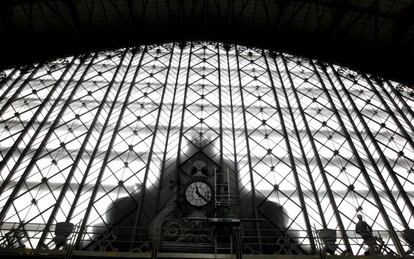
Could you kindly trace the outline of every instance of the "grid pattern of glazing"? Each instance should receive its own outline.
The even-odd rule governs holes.
[[[67,221],[78,224],[81,232],[89,226],[99,225],[104,226],[112,209],[109,204],[122,197],[135,198],[137,193],[143,193],[132,210],[138,210],[142,218],[159,209],[158,196],[149,190],[157,190],[164,174],[192,155],[192,147],[213,150],[217,160],[237,168],[241,199],[250,199],[254,218],[266,216],[266,209],[252,197],[260,197],[282,205],[286,219],[284,232],[297,232],[297,242],[305,248],[315,248],[315,230],[325,228],[337,229],[339,247],[358,255],[364,252],[354,231],[358,213],[362,214],[375,233],[380,233],[386,246],[396,253],[403,254],[409,246],[401,235],[401,230],[414,228],[414,162],[414,92],[399,84],[328,64],[277,53],[240,46],[201,42],[197,43],[144,46],[78,56],[8,70],[1,73],[0,104],[0,182],[0,218],[4,235],[8,224],[23,222],[29,235],[25,247],[39,248],[50,245],[54,223]],[[139,206],[144,198],[153,200],[151,208]]]

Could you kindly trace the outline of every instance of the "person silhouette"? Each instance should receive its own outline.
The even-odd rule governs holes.
[[[357,217],[359,221],[358,221],[356,225],[355,232],[360,235],[363,239],[365,244],[368,246],[368,251],[364,254],[369,255],[378,255],[376,247],[377,244],[374,235],[373,237],[372,229],[370,225],[364,221],[362,219],[362,215],[358,213]]]

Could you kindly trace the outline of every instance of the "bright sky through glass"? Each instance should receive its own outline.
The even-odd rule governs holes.
[[[13,223],[23,221],[32,229],[29,247],[37,247],[42,232],[33,230],[64,221],[90,226],[105,225],[113,202],[123,197],[132,197],[141,190],[146,175],[145,188],[157,190],[161,173],[175,168],[178,153],[182,162],[190,155],[197,138],[208,144],[216,159],[223,157],[224,163],[237,168],[240,190],[250,192],[281,205],[286,218],[286,231],[297,231],[301,236],[299,243],[305,247],[309,246],[307,224],[314,230],[326,227],[338,230],[340,248],[345,249],[349,242],[354,254],[364,254],[353,238],[357,213],[361,213],[375,231],[380,231],[386,245],[396,252],[396,241],[407,247],[399,232],[408,227],[413,228],[414,172],[414,92],[399,84],[332,65],[282,54],[232,45],[228,50],[221,44],[194,43],[182,49],[176,44],[171,44],[125,49],[63,59],[27,67],[5,70],[0,90],[0,143],[1,165],[0,220],[4,221],[2,233]],[[51,242],[52,228],[46,230],[45,243]],[[393,238],[388,231],[394,231],[399,238]],[[342,232],[349,236],[348,242]]]

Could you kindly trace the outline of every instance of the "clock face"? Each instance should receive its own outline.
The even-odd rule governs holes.
[[[192,205],[196,207],[201,207],[207,205],[210,201],[212,197],[212,192],[210,186],[204,182],[200,181],[195,181],[188,185],[185,191],[186,200]]]

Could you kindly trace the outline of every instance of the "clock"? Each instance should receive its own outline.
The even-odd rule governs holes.
[[[201,173],[202,174],[206,175],[207,173],[207,165],[204,161],[200,160],[197,160],[193,162],[192,167],[192,175],[199,174]]]
[[[188,185],[185,191],[185,197],[188,203],[196,207],[202,207],[206,205],[211,201],[212,197],[212,191],[210,186],[206,183],[202,181],[194,181]]]

